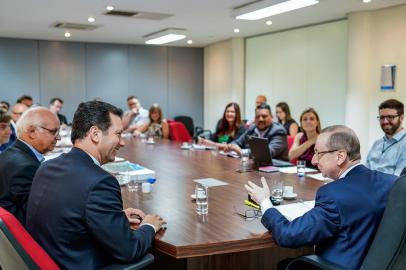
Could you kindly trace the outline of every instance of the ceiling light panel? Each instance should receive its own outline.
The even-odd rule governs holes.
[[[143,37],[148,39],[145,42],[146,44],[151,45],[160,45],[180,40],[186,38],[186,31],[183,29],[164,29],[164,30],[152,33],[145,36]]]
[[[265,1],[254,2],[253,4],[249,4],[241,7],[234,10],[233,14],[236,19],[251,20],[257,20],[280,14],[294,10],[310,6],[320,2],[317,0],[290,0],[286,1],[276,0],[263,0]]]

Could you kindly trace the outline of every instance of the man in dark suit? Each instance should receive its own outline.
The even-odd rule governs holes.
[[[278,123],[273,123],[272,115],[270,106],[264,103],[259,105],[256,109],[255,114],[255,125],[253,125],[249,128],[238,138],[230,144],[227,145],[224,150],[227,151],[234,151],[241,155],[241,149],[245,149],[249,148],[248,142],[248,137],[251,136],[266,138],[268,141],[268,145],[272,158],[283,160],[288,160],[288,149],[286,132],[283,126]]]
[[[245,186],[248,192],[261,207],[263,214],[262,223],[271,232],[274,239],[280,246],[294,248],[301,246],[316,245],[316,254],[327,260],[350,269],[359,269],[372,241],[381,219],[385,208],[389,192],[397,176],[371,170],[360,164],[360,145],[356,134],[350,129],[344,126],[332,126],[323,130],[316,141],[315,152],[312,163],[319,168],[323,175],[336,180],[319,188],[316,195],[315,207],[304,215],[292,221],[287,220],[280,212],[273,207],[269,199],[270,192],[265,179],[261,179],[263,184],[262,188],[250,182]]]
[[[123,129],[121,118],[121,110],[107,103],[95,101],[80,103],[73,118],[71,139],[74,146],[70,152],[44,163],[37,172],[33,184],[28,204],[27,221],[27,229],[31,234],[56,262],[63,269],[98,269],[113,263],[129,263],[134,262],[143,256],[151,246],[156,232],[160,229],[164,221],[157,215],[145,215],[141,210],[129,208],[123,211],[120,186],[114,176],[102,169],[100,165],[113,161],[119,148],[125,145],[121,136]],[[137,230],[132,230],[129,222],[138,222],[142,221]]]
[[[63,106],[63,100],[59,98],[52,98],[50,102],[50,106],[49,108],[51,111],[52,112],[56,114],[59,120],[61,125],[68,125],[68,124],[67,120],[65,116],[59,113],[61,110]]]
[[[59,122],[55,115],[46,108],[42,107],[38,107],[27,110],[19,120],[17,124],[18,138],[13,145],[0,155],[0,206],[12,213],[19,219],[22,224],[25,224],[25,220],[28,197],[34,175],[43,159],[43,154],[50,151],[54,148],[59,137]]]

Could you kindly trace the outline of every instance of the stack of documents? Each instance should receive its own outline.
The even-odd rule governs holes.
[[[291,166],[293,167],[284,167],[279,169],[280,172],[283,173],[293,174],[294,172],[296,175],[297,171],[297,167],[295,166]],[[308,168],[306,166],[305,171],[305,173],[317,172],[317,170],[316,169]]]
[[[290,204],[285,205],[275,206],[276,209],[289,220],[291,221],[297,218],[298,217],[302,216],[307,212],[313,208],[314,208],[315,203],[314,199],[313,201],[307,201]]]
[[[313,179],[321,181],[332,181],[332,179],[323,176],[322,173],[318,173],[316,174],[310,174],[306,176],[312,178],[313,178]]]
[[[112,174],[117,175],[129,176],[131,181],[141,181],[146,180],[149,178],[155,178],[155,171],[151,170],[139,165],[140,164],[135,164],[128,161],[124,161],[126,162],[118,162],[108,163],[102,166],[102,168]]]

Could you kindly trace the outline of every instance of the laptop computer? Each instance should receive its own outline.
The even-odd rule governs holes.
[[[262,138],[253,136],[249,136],[247,142],[250,148],[252,157],[256,166],[263,166],[270,165],[278,167],[288,167],[293,166],[290,162],[276,159],[272,159],[272,158],[268,145],[268,141],[266,138]]]

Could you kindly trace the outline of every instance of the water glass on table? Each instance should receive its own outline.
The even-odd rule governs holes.
[[[126,181],[127,183],[127,187],[129,192],[133,192],[138,191],[139,186],[135,175],[133,178],[129,173],[128,171],[125,175],[125,177],[127,177]]]
[[[195,189],[196,205],[196,211],[198,215],[204,215],[208,213],[208,191],[207,187],[199,185],[196,185]]]
[[[304,177],[305,175],[306,165],[306,161],[302,160],[298,160],[297,163],[297,175],[300,177]]]
[[[283,192],[283,180],[280,178],[274,178],[272,182],[271,197],[272,202],[275,204],[280,204],[281,200],[282,202]]]

